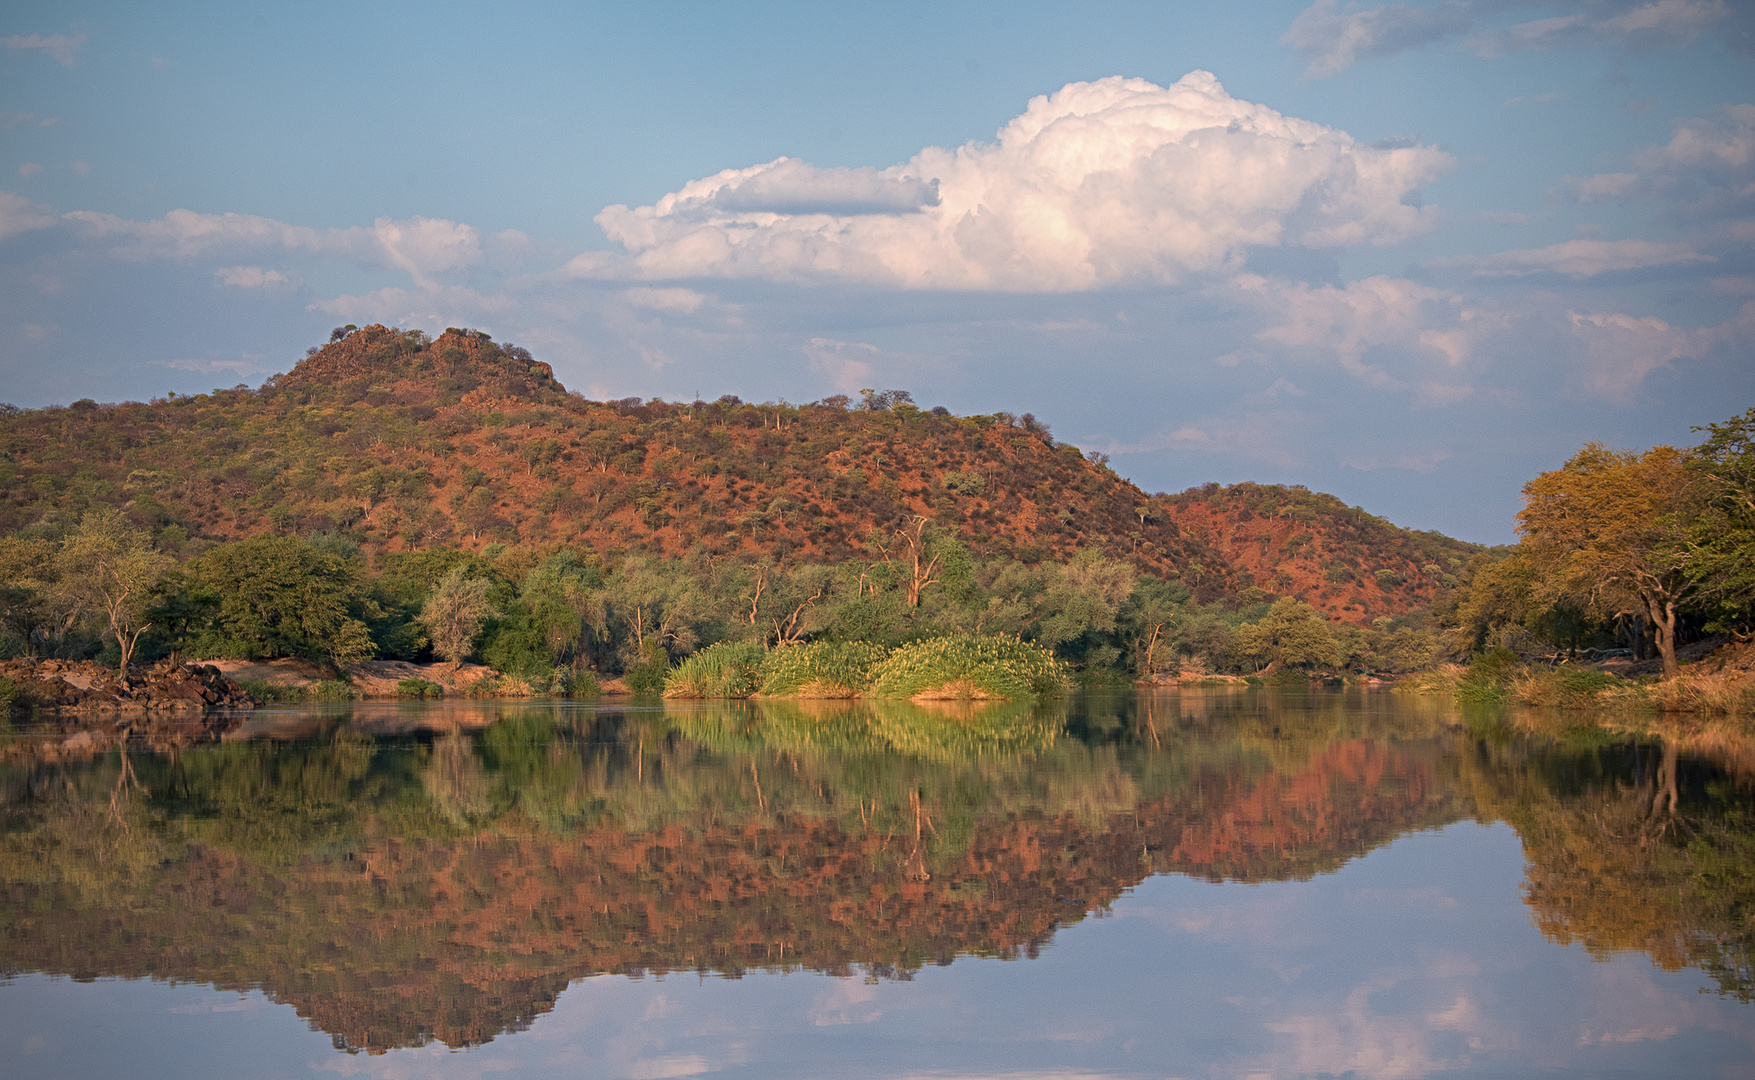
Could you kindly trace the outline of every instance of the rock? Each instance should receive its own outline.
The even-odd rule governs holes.
[[[243,722],[237,712],[259,705],[235,682],[214,668],[166,661],[132,668],[124,678],[109,667],[86,661],[16,659],[0,662],[0,674],[22,686],[18,708],[30,718],[21,726],[23,734],[0,745],[0,757],[85,755],[114,748],[162,750],[214,741]]]

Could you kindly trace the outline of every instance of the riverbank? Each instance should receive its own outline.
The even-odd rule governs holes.
[[[1404,677],[1395,688],[1420,694],[1454,694],[1460,702],[1475,704],[1508,704],[1565,710],[1676,715],[1755,717],[1755,642],[1732,641],[1688,655],[1688,650],[1677,650],[1683,663],[1679,675],[1665,680],[1618,659],[1595,663],[1526,664],[1504,649],[1481,655],[1468,665],[1446,665]]]

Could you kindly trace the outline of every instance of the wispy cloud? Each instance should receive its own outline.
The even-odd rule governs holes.
[[[1225,456],[1287,468],[1298,468],[1306,464],[1304,456],[1293,448],[1313,426],[1315,418],[1309,413],[1291,410],[1247,412],[1231,416],[1217,415],[1168,425],[1142,440],[1131,442],[1110,441],[1096,448],[1115,455],[1142,454],[1168,450]]]
[[[1564,192],[1578,201],[1587,203],[1611,199],[1649,198],[1660,201],[1681,216],[1698,219],[1716,219],[1728,215],[1740,215],[1755,208],[1755,103],[1726,104],[1715,116],[1685,118],[1675,121],[1673,134],[1667,143],[1642,149],[1630,157],[1638,171],[1619,171],[1584,177],[1565,177],[1562,182]]]
[[[222,287],[242,289],[251,289],[268,291],[295,288],[303,283],[302,278],[295,273],[253,266],[229,266],[215,271],[216,284]]]
[[[1528,276],[1534,274],[1560,274],[1577,280],[1612,272],[1716,262],[1716,257],[1695,250],[1689,243],[1628,239],[1611,241],[1580,239],[1565,242],[1538,249],[1515,250],[1480,256],[1461,256],[1433,259],[1428,265],[1435,268],[1462,269],[1484,278]]]
[[[1360,9],[1351,6],[1342,11],[1335,0],[1318,0],[1295,19],[1281,40],[1306,56],[1309,61],[1305,74],[1307,78],[1321,78],[1337,74],[1361,60],[1385,57],[1464,34],[1472,24],[1472,4],[1453,0],[1430,7],[1410,7],[1400,4]]]
[[[188,259],[264,248],[342,257],[367,265],[392,268],[406,272],[420,288],[436,287],[440,275],[494,262],[515,262],[531,254],[531,239],[515,229],[484,237],[474,226],[436,218],[377,219],[371,227],[316,229],[254,215],[235,213],[210,214],[178,209],[150,221],[136,221],[94,211],[72,211],[62,218],[83,237],[109,243],[112,256],[128,260]]]
[[[1458,367],[1468,361],[1472,346],[1472,330],[1483,322],[1474,311],[1465,308],[1461,296],[1405,279],[1376,276],[1337,286],[1313,286],[1245,275],[1234,282],[1238,293],[1271,319],[1270,325],[1255,335],[1258,341],[1296,353],[1308,353],[1335,359],[1342,369],[1371,386],[1389,391],[1409,388],[1408,370],[1395,373],[1365,359],[1372,350],[1386,349],[1403,358],[1422,354],[1448,367]]]
[[[58,118],[50,117],[41,117],[33,113],[0,110],[0,130],[9,130],[22,127],[27,128],[46,128],[54,126],[59,122]]]
[[[213,374],[228,374],[241,378],[265,374],[269,370],[263,357],[247,353],[235,358],[183,358],[150,362],[155,366],[174,370]]]
[[[1509,4],[1496,0],[1446,0],[1426,7],[1395,4],[1370,7],[1340,6],[1336,0],[1318,0],[1293,20],[1282,40],[1307,57],[1306,78],[1330,77],[1364,60],[1381,59],[1437,43],[1459,41],[1475,54],[1490,56],[1519,51],[1604,47],[1640,51],[1685,45],[1707,32],[1731,26],[1734,11],[1724,0],[1565,0],[1549,3]],[[1481,26],[1515,7],[1540,7],[1555,12],[1551,16],[1499,26]],[[1552,94],[1531,98],[1513,98],[1505,104],[1552,99]]]
[[[1592,175],[1588,177],[1565,177],[1561,182],[1567,194],[1579,202],[1588,203],[1627,196],[1637,189],[1639,182],[1638,173],[1618,172]]]
[[[20,196],[0,190],[0,242],[24,232],[51,227],[57,223],[57,219],[49,208],[32,202]]]
[[[1554,7],[1576,9],[1544,19],[1533,20],[1478,34],[1469,39],[1468,46],[1479,54],[1490,56],[1516,51],[1545,50],[1573,47],[1616,47],[1640,51],[1686,44],[1731,16],[1731,8],[1721,0],[1659,0],[1623,5],[1598,3],[1560,4]]]
[[[61,34],[42,36],[37,34],[9,36],[3,40],[7,48],[16,51],[41,51],[65,67],[73,68],[75,54],[87,39],[83,32],[72,36]]]

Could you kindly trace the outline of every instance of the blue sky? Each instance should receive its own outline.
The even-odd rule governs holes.
[[[1695,441],[1689,429],[1755,405],[1755,9],[1725,0],[1556,3],[1450,0],[1436,4],[770,5],[8,5],[0,36],[0,399],[21,405],[134,398],[261,381],[345,322],[478,327],[528,347],[589,396],[812,398],[863,387],[901,387],[960,412],[1031,411],[1151,491],[1246,479],[1308,484],[1406,524],[1486,541],[1508,540],[1522,482],[1593,438],[1630,447]]]

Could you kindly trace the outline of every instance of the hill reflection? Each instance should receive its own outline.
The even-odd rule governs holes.
[[[1526,839],[1530,903],[1545,934],[1597,950],[1643,949],[1663,966],[1700,965],[1746,998],[1755,859],[1746,791],[1719,764],[1675,746],[1569,744],[1465,727],[1439,704],[1370,694],[1249,694],[1106,698],[969,713],[841,703],[754,703],[648,711],[517,705],[481,712],[303,713],[281,729],[298,737],[240,742],[164,757],[13,767],[0,775],[0,970],[199,981],[230,989],[262,988],[351,1050],[484,1042],[545,1012],[571,980],[598,973],[717,973],[796,968],[891,979],[962,956],[1035,957],[1060,927],[1103,909],[1151,873],[1245,882],[1310,878],[1410,831],[1472,817],[1510,821]]]

